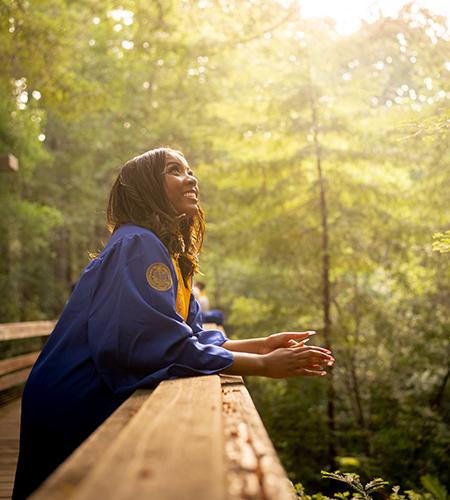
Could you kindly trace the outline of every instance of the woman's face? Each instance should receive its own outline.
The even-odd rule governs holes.
[[[174,151],[166,153],[166,164],[164,173],[166,192],[168,198],[177,211],[179,215],[184,214],[191,216],[196,215],[198,211],[198,182],[184,157]]]

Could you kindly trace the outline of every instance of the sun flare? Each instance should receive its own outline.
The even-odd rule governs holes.
[[[341,0],[337,2],[334,0],[299,0],[301,7],[302,15],[307,18],[322,17],[331,17],[336,20],[336,30],[340,33],[345,35],[356,31],[360,25],[361,19],[372,21],[378,18],[380,14],[385,15],[394,15],[407,3],[407,0]],[[415,5],[427,8],[450,19],[450,3],[442,0],[416,0]]]

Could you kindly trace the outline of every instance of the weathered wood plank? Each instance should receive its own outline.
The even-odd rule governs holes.
[[[18,356],[0,361],[0,376],[11,372],[20,369],[32,366],[36,360],[39,355],[40,351],[30,353]]]
[[[19,447],[20,406],[20,398],[8,404],[0,407],[0,457],[5,458],[0,465],[0,498],[11,498]]]
[[[241,377],[221,376],[223,396],[223,420],[224,424],[228,498],[230,500],[250,499],[255,500],[294,500],[296,496],[289,480],[279,460],[276,452]]]
[[[86,479],[95,466],[103,460],[103,456],[107,449],[112,445],[119,434],[131,420],[151,394],[152,390],[138,390],[118,408],[102,425],[56,470],[30,498],[34,500],[67,500],[73,497],[82,481]],[[110,475],[114,475],[120,471],[110,471]]]
[[[103,498],[138,500],[225,500],[223,443],[220,382],[218,376],[208,376],[181,379],[162,382],[125,429],[119,435],[116,440],[103,456],[101,461],[82,484],[73,498],[79,500]]]
[[[31,371],[31,367],[30,367],[2,376],[0,379],[0,391],[11,388],[12,387],[24,383],[27,379]]]
[[[57,321],[35,321],[33,322],[9,323],[0,324],[0,340],[9,340],[50,335]]]

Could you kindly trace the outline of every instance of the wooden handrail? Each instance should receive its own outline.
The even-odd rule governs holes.
[[[0,391],[4,390],[23,383],[26,381],[33,365],[39,355],[38,351],[29,353],[0,361]]]
[[[5,340],[9,340],[47,336],[51,333],[57,321],[33,321],[31,322],[9,323],[4,323],[0,324],[0,341]]]
[[[13,357],[8,359],[0,360],[0,391],[9,390],[24,384],[28,377],[32,367],[40,352],[33,352]],[[51,333],[57,321],[32,321],[30,322],[8,323],[0,323],[0,341],[7,341],[47,336]],[[4,404],[11,399],[11,395],[5,397],[2,393],[0,404]]]
[[[96,500],[100,498],[122,499],[189,500],[238,500],[242,499],[293,500],[296,496],[245,386],[241,377],[213,375],[164,381],[153,391],[138,391],[119,408],[98,430],[55,471],[31,497],[34,500]]]
[[[21,355],[6,359],[0,361],[0,376],[4,375],[9,373],[23,368],[32,366],[36,360],[39,354],[39,350],[28,354]]]

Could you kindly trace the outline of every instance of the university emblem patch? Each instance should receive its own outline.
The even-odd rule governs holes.
[[[169,269],[165,264],[161,263],[154,263],[148,267],[146,273],[146,277],[147,281],[151,287],[159,291],[166,291],[171,288],[173,283],[171,273]]]

